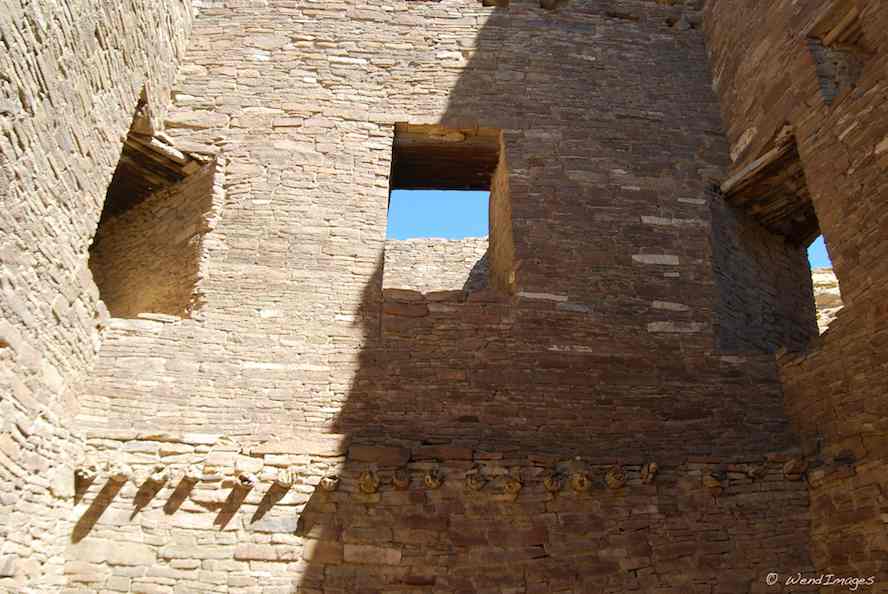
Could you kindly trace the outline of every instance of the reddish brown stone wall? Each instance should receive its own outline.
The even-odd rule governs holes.
[[[794,128],[814,205],[833,260],[845,306],[827,331],[802,355],[790,354],[779,359],[787,412],[801,435],[812,467],[809,473],[812,505],[811,552],[819,571],[841,574],[886,576],[888,544],[885,539],[884,508],[888,399],[888,375],[885,364],[888,312],[883,301],[888,282],[888,220],[884,215],[888,158],[888,104],[884,79],[888,63],[888,14],[879,0],[858,1],[866,61],[856,87],[827,104],[819,88],[814,58],[802,33],[827,2],[796,3],[788,0],[764,3],[751,1],[709,3],[706,16],[708,45],[729,137],[732,143],[736,169],[758,156],[775,132],[787,123]]]
[[[724,352],[773,352],[781,348],[803,351],[817,334],[816,312],[810,269],[805,248],[767,230],[742,211],[727,204],[716,195],[711,202],[713,263],[719,294],[716,316],[718,348]]]

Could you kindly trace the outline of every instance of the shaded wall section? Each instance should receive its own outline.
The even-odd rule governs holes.
[[[787,240],[784,236],[768,231],[742,211],[726,203],[717,195],[711,202],[713,264],[720,297],[716,311],[719,350],[726,352],[776,351],[781,348],[803,351],[817,334],[816,313],[810,268],[805,247]]]
[[[121,212],[106,210],[90,249],[89,266],[102,298],[112,317],[133,318],[142,313],[158,313],[186,317],[195,306],[199,270],[201,238],[209,229],[208,220],[212,207],[214,165],[207,165],[201,170],[170,188],[154,193],[134,206]]]
[[[845,306],[828,330],[803,353],[787,353],[779,359],[787,412],[801,435],[808,456],[812,509],[812,556],[821,573],[885,576],[887,544],[883,518],[888,440],[886,384],[886,310],[884,302],[888,281],[886,226],[884,207],[888,185],[888,105],[885,84],[888,14],[878,1],[843,2],[819,1],[801,5],[788,1],[774,2],[709,2],[706,13],[706,35],[716,84],[737,170],[757,157],[777,131],[787,124],[793,127],[813,204],[838,277]],[[858,31],[856,55],[864,60],[852,83],[844,79],[832,93],[823,94],[823,67],[809,37],[822,29],[823,16],[835,9],[850,15],[848,31]]]

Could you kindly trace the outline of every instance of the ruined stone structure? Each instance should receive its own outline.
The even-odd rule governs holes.
[[[888,188],[888,12],[875,0],[690,0],[454,1],[167,0],[128,3],[2,0],[0,14],[0,407],[0,590],[13,592],[514,593],[575,592],[724,593],[819,590],[817,585],[784,586],[785,575],[829,573],[862,580],[858,591],[887,591],[886,477],[888,220],[882,212]],[[459,242],[385,240],[388,192],[404,188],[490,189],[490,237]],[[820,336],[804,245],[821,231],[827,239],[845,306]]]
[[[821,334],[826,331],[843,307],[838,282],[831,268],[812,268],[812,279],[817,313],[818,327]]]

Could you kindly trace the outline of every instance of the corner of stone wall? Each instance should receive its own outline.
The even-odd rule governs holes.
[[[491,182],[489,218],[489,233],[490,243],[488,253],[490,282],[492,287],[505,293],[512,294],[516,291],[515,264],[515,250],[512,229],[512,215],[511,200],[509,188],[509,173],[506,153],[507,148],[500,133],[500,140],[499,161]]]

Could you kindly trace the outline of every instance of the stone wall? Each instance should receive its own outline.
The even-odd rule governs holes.
[[[769,556],[804,571],[808,563],[804,486],[779,474],[798,444],[785,418],[773,356],[718,352],[713,317],[720,297],[714,271],[709,186],[724,176],[727,157],[697,14],[686,8],[633,0],[573,3],[553,12],[523,0],[504,8],[469,0],[433,2],[299,3],[214,3],[197,17],[164,126],[180,149],[218,154],[225,163],[221,216],[205,240],[201,315],[188,319],[111,320],[96,367],[81,389],[78,423],[90,431],[89,452],[100,473],[82,492],[70,532],[78,543],[68,553],[73,590],[236,591],[258,586],[271,591],[530,591],[592,589],[656,591],[697,587],[731,592],[762,579]],[[493,185],[509,198],[494,209],[495,230],[511,229],[511,240],[497,246],[492,288],[437,293],[383,290],[386,218],[395,123],[502,130],[502,161]],[[588,468],[589,496],[550,495],[541,476],[579,458]],[[279,469],[293,466],[297,480],[278,501],[270,486]],[[466,474],[476,463],[493,484],[479,494],[467,493]],[[185,466],[194,464],[202,475],[192,494],[175,494]],[[358,478],[375,464],[383,484],[362,497]],[[159,461],[172,471],[162,490],[144,486]],[[641,484],[641,467],[653,461],[662,468],[662,481]],[[118,488],[108,481],[124,462],[136,473]],[[318,477],[336,471],[343,491],[325,492]],[[626,472],[628,485],[605,488],[607,469]],[[241,470],[257,475],[252,489],[235,489]],[[514,501],[504,498],[509,475],[522,485]],[[406,491],[395,491],[395,469],[411,476]]]
[[[719,348],[726,352],[775,351],[781,348],[802,351],[817,334],[816,311],[809,264],[805,247],[787,241],[781,236],[770,232],[739,210],[725,203],[716,195],[712,201],[712,239],[713,259],[720,298],[716,310]]]
[[[124,212],[103,216],[90,249],[89,266],[103,302],[113,317],[133,318],[142,313],[160,313],[183,317],[188,316],[198,300],[197,290],[202,238],[209,229],[209,221],[212,210],[214,165],[210,164],[171,188],[157,192]]]
[[[190,29],[190,5],[179,0],[145,3],[111,3],[83,0],[50,3],[4,0],[0,5],[0,165],[0,314],[0,478],[6,486],[0,500],[0,589],[7,591],[26,586],[36,591],[52,591],[62,586],[63,548],[68,535],[65,520],[73,497],[72,473],[83,444],[71,421],[78,401],[70,386],[77,384],[93,363],[100,344],[99,330],[107,318],[87,266],[87,249],[98,222],[105,193],[142,88],[147,87],[155,123],[159,120]]]
[[[386,241],[383,280],[383,288],[404,289],[425,292],[448,290],[476,290],[488,287],[489,268],[486,256],[488,245],[487,237],[452,240],[429,238],[420,238],[404,240],[390,240]]]
[[[514,293],[516,278],[515,249],[512,222],[513,218],[511,196],[509,184],[509,167],[506,148],[500,139],[499,161],[491,182],[489,214],[489,240],[488,261],[490,286],[504,293]]]
[[[878,239],[888,236],[884,207],[888,185],[885,173],[888,162],[888,103],[884,78],[888,62],[888,14],[877,0],[849,3],[820,0],[802,5],[788,0],[764,3],[748,0],[737,2],[712,2],[707,6],[706,31],[716,84],[737,170],[759,156],[776,132],[788,124],[793,128],[816,213],[830,252],[845,306],[826,332],[803,353],[786,353],[779,359],[787,411],[809,457],[812,510],[811,553],[819,571],[842,575],[885,575],[888,544],[885,537],[884,504],[888,426],[888,376],[885,372],[888,311],[883,302],[888,283],[888,243]],[[850,28],[863,34],[853,49],[864,65],[853,87],[845,86],[831,99],[823,93],[821,69],[808,32],[817,30],[820,14],[831,8],[858,13]]]
[[[140,434],[130,429],[90,433],[88,443],[96,458],[109,460],[129,475],[115,482],[108,468],[78,486],[77,520],[67,552],[69,591],[149,592],[344,591],[523,591],[694,591],[696,580],[722,592],[742,592],[777,566],[812,571],[805,550],[793,545],[806,537],[808,506],[805,482],[785,474],[786,456],[777,454],[727,466],[700,460],[654,469],[639,458],[620,466],[544,455],[525,457],[516,452],[404,443],[383,447],[349,446],[347,439],[239,441],[216,434]]]
[[[0,291],[0,479],[10,486],[0,497],[0,589],[79,592],[336,592],[757,591],[769,571],[883,576],[888,548],[885,525],[888,311],[882,301],[888,278],[884,203],[888,157],[888,103],[884,85],[888,16],[876,0],[834,3],[859,10],[854,72],[846,70],[828,94],[821,40],[808,39],[828,1],[710,2],[706,11],[707,62],[698,1],[601,0],[571,3],[523,0],[492,8],[474,0],[294,3],[287,0],[202,2],[193,30],[190,6],[171,0],[149,6],[5,2],[0,12],[1,64],[0,143]],[[198,305],[188,317],[109,318],[87,266],[88,249],[137,99],[144,88],[152,127],[164,126],[178,148],[216,157],[204,242],[187,269]],[[482,268],[459,244],[386,242],[385,221],[396,123],[503,131],[492,199],[489,286],[459,280]],[[821,228],[828,239],[846,307],[818,339],[804,254],[717,201],[709,188],[755,161],[789,125]],[[192,234],[159,220],[159,254]],[[210,172],[189,182],[203,189],[186,218],[205,212]],[[728,138],[722,136],[714,81]]]

